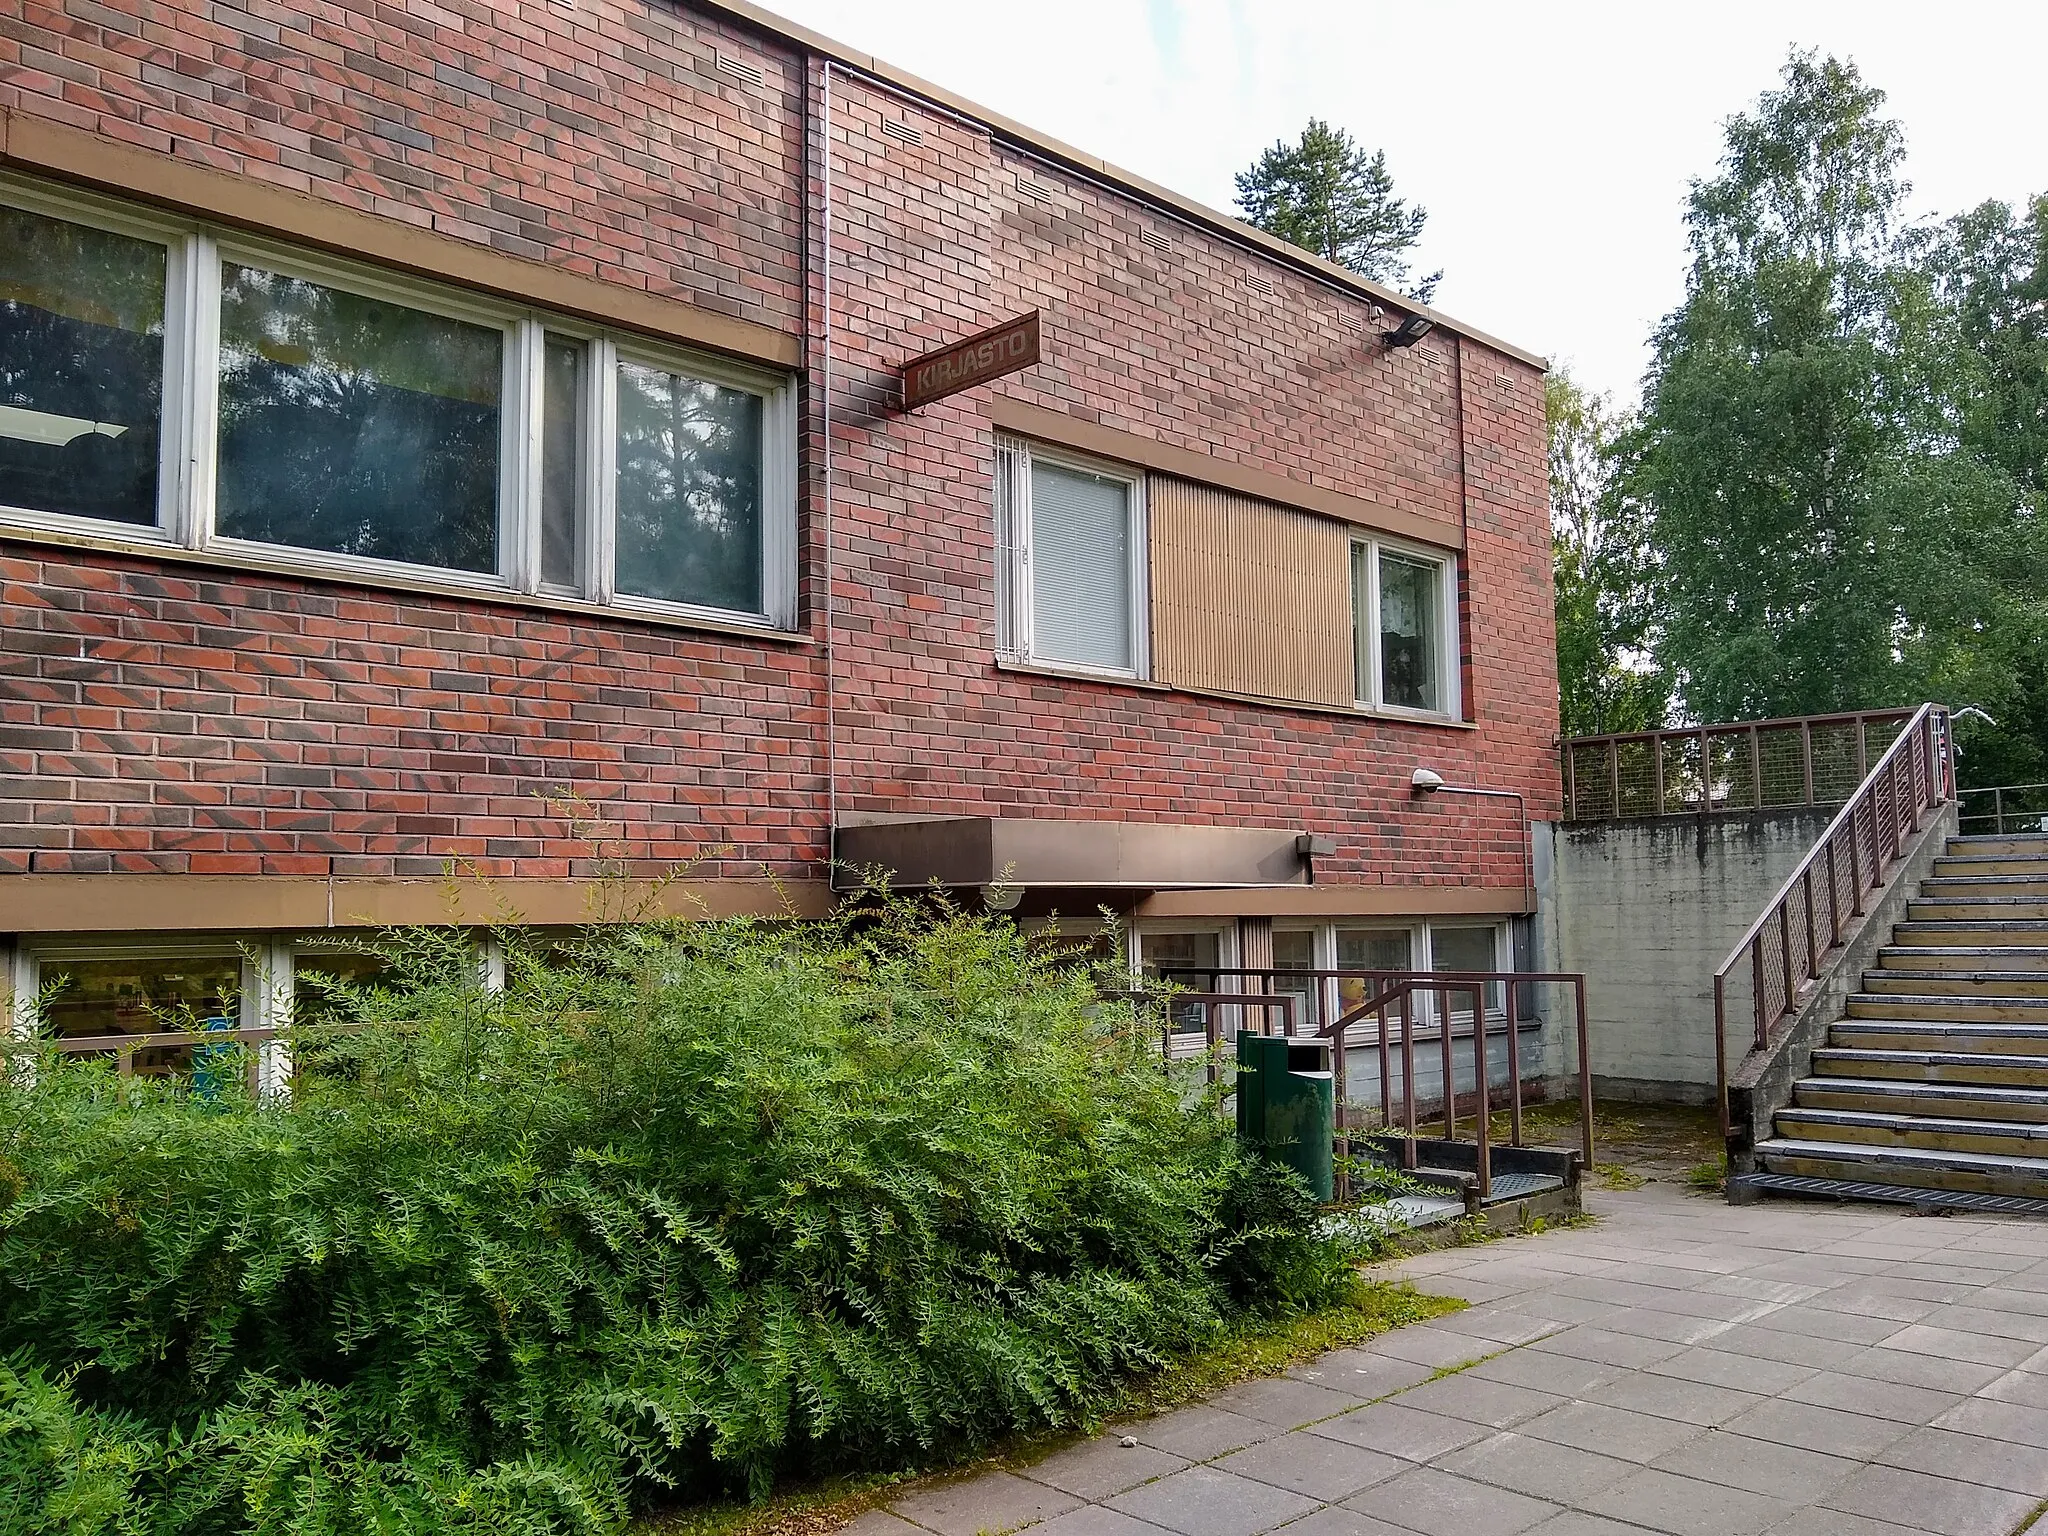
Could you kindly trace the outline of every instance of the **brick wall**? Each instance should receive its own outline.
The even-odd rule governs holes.
[[[1500,801],[1409,801],[1411,768],[1526,792],[1535,816],[1554,810],[1556,733],[1540,376],[1525,364],[1439,330],[1423,348],[1386,355],[1366,305],[835,72],[837,456],[833,747],[840,808],[1299,824],[1337,838],[1326,880],[1519,883],[1513,808]],[[576,873],[593,829],[639,872],[700,859],[699,873],[816,874],[827,828],[820,381],[814,344],[804,463],[805,635],[786,644],[173,564],[0,539],[0,871],[432,874],[451,856],[503,876]],[[649,0],[579,0],[579,5],[115,4],[23,8],[0,26],[0,105],[814,338],[824,327],[817,264],[804,274],[806,134],[819,134],[819,75],[784,47]],[[1003,672],[995,668],[988,389],[902,417],[885,410],[897,360],[1034,305],[1047,311],[1049,361],[994,388],[1015,398],[1465,527],[1466,706],[1477,730],[1414,726]],[[763,71],[760,87],[718,73],[713,47]],[[880,133],[884,115],[918,128],[918,147]]]

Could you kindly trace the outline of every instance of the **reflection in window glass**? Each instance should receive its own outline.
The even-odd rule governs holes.
[[[1295,1033],[1313,1035],[1322,1023],[1320,1005],[1322,983],[1314,979],[1292,980],[1283,977],[1274,979],[1271,991],[1296,998],[1292,1021]],[[1315,970],[1315,934],[1309,931],[1276,931],[1273,935],[1273,964],[1276,970]],[[1277,1030],[1285,1021],[1276,1014],[1272,1023]]]
[[[622,361],[618,366],[617,440],[616,586],[620,593],[751,614],[763,611],[761,477],[764,403],[759,396],[658,368]]]
[[[554,586],[581,587],[578,553],[578,495],[583,452],[582,396],[585,347],[579,342],[549,334],[545,342],[541,496],[542,526],[541,572],[543,581]]]
[[[44,986],[61,977],[64,985],[45,1010],[53,1034],[65,1037],[142,1034],[157,1031],[187,1031],[234,1027],[241,979],[240,961],[234,956],[196,957],[125,956],[41,961],[40,978]],[[138,1075],[167,1075],[190,1067],[191,1047],[173,1046],[137,1050],[133,1068]]]
[[[1497,929],[1494,925],[1450,927],[1432,924],[1430,930],[1431,970],[1482,972],[1497,969]],[[1488,1010],[1498,1010],[1503,1007],[1503,989],[1498,983],[1485,987]],[[1470,995],[1453,993],[1451,1002],[1454,1016],[1469,1017]]]
[[[1438,648],[1441,629],[1438,600],[1441,567],[1437,563],[1382,551],[1379,563],[1379,614],[1381,657],[1381,703],[1395,707],[1429,710],[1440,710]]]
[[[1400,971],[1412,968],[1410,930],[1403,928],[1338,928],[1335,933],[1337,969],[1346,970]],[[1348,1011],[1366,1000],[1369,983],[1363,978],[1345,978],[1340,981],[1339,991],[1343,1008]],[[1396,1003],[1389,1006],[1389,1020],[1400,1019],[1405,1011],[1402,1004]]]
[[[148,526],[156,523],[167,251],[163,246],[17,210],[0,208],[0,503],[13,507]]]
[[[1144,974],[1191,991],[1220,991],[1214,971],[1220,964],[1220,933],[1212,931],[1180,933],[1145,933],[1140,935],[1140,961]],[[1198,1032],[1204,1030],[1205,1004],[1188,1003],[1174,1009],[1175,1030]]]
[[[363,987],[375,984],[389,969],[384,957],[374,954],[325,950],[295,955],[293,965],[292,1025],[305,1026],[354,1021],[354,1011],[338,988],[344,986]]]
[[[217,528],[230,537],[462,571],[497,571],[503,333],[257,268],[222,264]]]

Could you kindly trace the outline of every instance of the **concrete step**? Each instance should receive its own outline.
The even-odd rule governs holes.
[[[2048,1125],[2048,1089],[1937,1082],[1911,1078],[1897,1080],[1877,1077],[1812,1077],[1794,1084],[1793,1107],[1868,1112],[1960,1120],[1976,1119]]]
[[[1931,948],[1947,946],[2020,947],[2048,946],[2048,920],[2004,919],[1994,916],[1981,919],[1949,920],[1909,920],[1895,925],[1894,940],[1902,946]]]
[[[2023,897],[1953,897],[1933,899],[1923,894],[1907,902],[1907,922],[1942,921],[2048,921],[2048,900]]]
[[[1926,899],[1951,899],[1959,897],[2007,897],[2048,899],[2048,876],[2024,874],[1986,874],[1958,876],[1931,876],[1920,883],[1920,895]]]
[[[1863,972],[1862,980],[1865,993],[1877,995],[1946,996],[2012,999],[2040,998],[2048,1002],[2048,972],[2030,971],[1913,969],[1886,967]]]
[[[1773,1123],[1780,1138],[1817,1142],[1836,1142],[2022,1157],[2048,1157],[2048,1124],[1968,1118],[1938,1118],[1912,1114],[1794,1107],[1777,1112]]]
[[[1835,1078],[1870,1078],[1912,1083],[1966,1084],[2048,1090],[2048,1061],[1979,1052],[1869,1049],[1857,1047],[1823,1046],[1812,1052],[1812,1070],[1816,1076]]]
[[[1831,1027],[1828,1044],[1845,1048],[2034,1057],[2048,1058],[2048,1023],[2011,1023],[1968,1021],[1853,1019],[1839,1020]]]
[[[1974,852],[1963,856],[1948,855],[1937,857],[1930,872],[1934,878],[1971,878],[1988,875],[1992,876],[2013,875],[2048,879],[2048,853],[1996,853]]]
[[[2037,973],[2048,977],[2048,945],[2006,944],[1927,943],[1923,935],[1894,931],[1894,940],[1912,938],[1923,942],[1896,942],[1879,950],[1879,965],[1883,970],[1910,972],[1984,972]]]
[[[1851,994],[1845,1009],[1849,1018],[1884,1018],[1950,1021],[2048,1022],[2048,997],[2013,997],[1966,995],[1954,993],[1867,991]]]
[[[1895,1203],[1926,1211],[1960,1210],[1974,1213],[2032,1217],[2048,1216],[2048,1200],[1957,1191],[1920,1189],[1859,1181],[1805,1177],[1787,1174],[1759,1173],[1735,1176],[1728,1181],[1731,1198],[1741,1195],[1822,1200]]]
[[[1900,1187],[2048,1199],[2048,1159],[1973,1152],[1952,1152],[1773,1137],[1756,1146],[1757,1165],[1762,1172]]]
[[[1965,835],[1949,839],[1945,847],[1946,854],[1962,857],[2014,854],[2048,857],[2048,833],[2023,833],[2010,831],[2004,834]]]

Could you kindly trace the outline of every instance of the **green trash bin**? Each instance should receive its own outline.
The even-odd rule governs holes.
[[[1242,1032],[1237,1037],[1238,1073],[1236,1085],[1237,1126],[1239,1137],[1260,1147],[1269,1158],[1301,1174],[1318,1200],[1328,1204],[1334,1197],[1334,1076],[1329,1042]]]

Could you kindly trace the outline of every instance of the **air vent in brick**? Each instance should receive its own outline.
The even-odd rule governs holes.
[[[1018,190],[1023,195],[1034,200],[1049,204],[1055,202],[1057,194],[1053,188],[1030,178],[1020,175],[1017,179]]]
[[[1158,253],[1169,253],[1173,248],[1172,242],[1165,236],[1149,229],[1141,229],[1139,237],[1142,244]]]
[[[1276,295],[1277,291],[1276,285],[1268,279],[1254,275],[1245,277],[1246,286],[1263,296],[1272,297]]]
[[[921,145],[924,141],[924,135],[920,130],[895,120],[885,118],[880,121],[880,128],[883,133],[908,145]]]
[[[748,85],[758,87],[764,84],[765,77],[761,69],[722,50],[714,50],[714,64],[717,72],[730,78]]]

